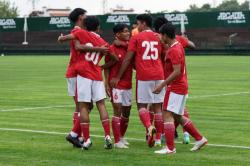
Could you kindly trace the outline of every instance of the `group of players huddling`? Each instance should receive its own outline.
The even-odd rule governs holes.
[[[68,17],[75,25],[70,34],[66,35],[61,34],[58,38],[59,42],[70,41],[70,47],[71,55],[66,75],[68,83],[68,90],[69,96],[73,96],[75,102],[76,110],[73,116],[73,127],[66,139],[76,147],[87,150],[91,147],[92,143],[90,136],[90,124],[89,115],[95,102],[99,113],[105,135],[104,146],[107,150],[113,148],[110,132],[110,120],[106,109],[105,102],[106,94],[110,97],[113,108],[112,127],[114,138],[114,148],[128,148],[129,144],[124,138],[128,126],[130,113],[132,102],[132,80],[133,68],[136,72],[136,100],[139,117],[146,130],[146,138],[149,147],[157,146],[161,146],[161,137],[165,138],[166,145],[160,150],[154,152],[158,154],[171,154],[176,153],[175,143],[174,143],[176,128],[179,124],[183,127],[184,133],[184,143],[189,143],[189,133],[196,141],[191,151],[198,150],[207,144],[207,139],[201,135],[189,118],[185,105],[188,93],[188,86],[184,47],[195,47],[193,43],[186,38],[175,34],[175,27],[162,16],[153,21],[152,17],[147,14],[141,14],[136,16],[137,26],[139,33],[131,37],[129,27],[125,24],[118,24],[113,27],[114,37],[113,45],[109,45],[98,33],[100,29],[100,22],[95,16],[86,16],[86,10],[79,8],[75,8]],[[105,64],[100,67],[99,62],[105,55]],[[103,82],[102,73],[104,69],[105,80]]]

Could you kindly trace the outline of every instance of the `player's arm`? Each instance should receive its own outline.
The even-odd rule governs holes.
[[[103,69],[108,69],[112,67],[113,65],[117,63],[117,60],[113,60],[113,59],[109,61],[100,67]]]
[[[120,69],[116,77],[111,80],[110,83],[111,87],[116,87],[120,79],[130,64],[134,56],[134,52],[132,51],[128,51],[125,57],[125,59],[124,59]]]
[[[65,35],[61,34],[58,38],[58,42],[61,43],[66,42],[72,40],[76,39],[74,38],[76,37],[72,34]]]
[[[191,49],[195,49],[196,47],[194,43],[192,41],[188,40],[187,48]]]
[[[75,49],[80,52],[99,52],[105,54],[107,54],[109,52],[109,48],[103,46],[101,47],[94,47],[81,44],[79,44],[81,43],[77,40],[74,41],[75,47]]]
[[[164,87],[168,85],[174,80],[181,74],[181,64],[176,64],[178,65],[173,65],[173,71],[165,81],[164,81],[153,90],[153,93],[158,94],[159,94]]]
[[[128,47],[128,43],[123,41],[118,40],[114,40],[114,42],[113,42],[115,46],[117,46]]]

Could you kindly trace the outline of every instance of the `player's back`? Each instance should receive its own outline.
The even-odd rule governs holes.
[[[77,66],[77,70],[78,74],[84,77],[94,80],[102,80],[101,68],[100,67],[98,64],[101,59],[103,55],[98,52],[94,52],[90,53],[88,52],[86,53],[82,53],[78,61]],[[79,40],[81,44],[92,47],[99,47],[104,45],[108,43],[107,42],[101,38],[98,34],[84,30],[76,32],[74,35],[78,41]]]
[[[128,51],[131,51],[135,52],[135,62],[137,77],[138,80],[148,81],[151,80],[162,80],[164,79],[164,75],[162,61],[161,62],[162,45],[159,38],[156,33],[150,30],[146,30],[146,31],[141,32],[137,35],[131,38],[129,45]]]

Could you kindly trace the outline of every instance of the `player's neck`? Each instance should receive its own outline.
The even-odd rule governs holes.
[[[176,39],[171,39],[168,43],[168,44],[170,47],[174,45],[177,41]]]
[[[151,31],[151,29],[152,28],[146,27],[141,31]]]
[[[75,25],[75,27],[79,27],[83,29],[84,28],[82,23],[78,23],[78,21]]]

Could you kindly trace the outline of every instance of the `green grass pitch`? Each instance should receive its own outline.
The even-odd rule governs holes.
[[[213,144],[218,146],[208,146],[198,152],[193,153],[188,150],[193,146],[177,143],[177,154],[169,156],[156,155],[152,152],[160,148],[148,148],[145,141],[139,140],[128,140],[131,144],[129,149],[122,150],[118,149],[106,150],[103,147],[103,137],[92,137],[93,143],[93,147],[88,151],[83,151],[74,148],[65,141],[65,133],[69,132],[72,125],[73,102],[71,98],[67,96],[66,83],[64,75],[68,60],[67,56],[6,56],[0,58],[0,166],[40,166],[44,165],[49,166],[73,166],[82,165],[86,166],[105,165],[117,166],[144,165],[203,165],[250,165],[250,57],[232,56],[193,56],[187,57],[190,91],[187,106],[189,107],[191,118],[200,130],[209,140],[209,144]],[[144,139],[145,132],[139,120],[135,104],[133,104],[132,112],[126,137],[131,138]],[[103,136],[103,132],[96,107],[91,114],[91,135]],[[107,101],[107,108],[111,118],[112,112],[111,104]],[[36,133],[35,131],[57,132],[55,133]],[[179,130],[180,137],[178,141],[180,142],[182,137],[180,127]],[[233,145],[241,147],[225,147],[225,145]],[[11,129],[19,129],[22,131],[11,131]],[[32,132],[26,132],[23,130],[32,130]],[[55,108],[49,108],[55,106]]]

